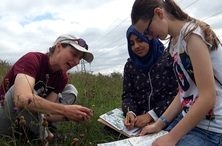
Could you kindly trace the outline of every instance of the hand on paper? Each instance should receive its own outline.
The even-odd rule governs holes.
[[[156,122],[155,122],[151,124],[146,125],[148,126],[143,127],[139,135],[141,136],[144,135],[152,133],[160,132],[159,131],[163,129],[159,128],[161,126],[157,125],[160,123]]]
[[[137,119],[135,123],[135,127],[143,128],[145,126],[152,121],[152,120],[151,116],[146,113],[145,114],[137,116]]]
[[[130,130],[134,128],[135,126],[135,124],[137,120],[137,116],[136,116],[132,113],[128,112],[126,115],[126,118],[124,120],[124,124],[126,127],[126,128]]]

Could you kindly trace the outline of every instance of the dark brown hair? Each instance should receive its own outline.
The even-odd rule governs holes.
[[[54,53],[56,45],[55,47],[55,45],[49,48],[49,53],[47,54],[52,55]],[[65,48],[68,46],[69,46],[73,47],[69,44],[65,43],[61,43],[62,47]]]
[[[134,4],[133,5],[131,13],[131,17],[132,23],[133,25],[137,23],[139,19],[146,20],[147,20],[151,19],[154,14],[154,9],[158,7],[163,8],[164,8],[169,15],[170,16],[173,18],[183,21],[193,21],[195,25],[195,26],[192,30],[188,31],[185,37],[185,39],[188,39],[193,30],[195,30],[198,26],[201,28],[202,32],[203,30],[205,41],[212,45],[210,46],[208,46],[210,50],[214,50],[217,49],[218,45],[219,45],[220,41],[214,32],[207,23],[204,22],[191,17],[180,8],[174,1],[175,0],[135,0]]]

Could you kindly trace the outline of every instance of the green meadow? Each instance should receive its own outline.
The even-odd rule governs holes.
[[[79,93],[78,95],[77,104],[80,104],[90,108],[93,110],[94,114],[93,118],[89,121],[83,123],[79,123],[73,122],[68,121],[60,123],[56,132],[56,138],[49,142],[49,145],[56,146],[95,146],[99,143],[109,142],[116,140],[121,139],[122,135],[112,134],[108,132],[109,131],[104,130],[104,125],[98,122],[97,120],[100,115],[114,108],[121,106],[122,82],[122,75],[119,73],[113,73],[109,75],[104,75],[100,74],[96,75],[88,73],[78,73],[71,73],[71,83],[75,85]],[[39,142],[33,141],[29,141],[28,139],[7,137],[3,135],[0,139],[1,146],[30,146],[28,145],[35,146],[40,145]],[[10,66],[7,62],[1,60],[0,65],[0,79],[2,82],[2,76],[6,73]],[[72,143],[77,140],[76,144]]]

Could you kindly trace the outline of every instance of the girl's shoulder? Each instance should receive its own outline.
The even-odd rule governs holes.
[[[188,21],[190,22],[186,22],[184,26],[182,27],[180,35],[182,40],[186,41],[186,38],[189,38],[189,35],[193,35],[191,34],[198,35],[208,46],[212,46],[206,41],[204,33],[200,26],[196,23],[192,21]]]
[[[163,52],[163,53],[159,58],[155,64],[158,64],[158,66],[167,66],[168,64],[172,64],[173,60],[173,59],[171,55],[167,49],[166,48]]]
[[[130,72],[134,72],[136,69],[137,71],[137,69],[133,62],[130,58],[128,58],[126,64],[125,62],[124,70]]]

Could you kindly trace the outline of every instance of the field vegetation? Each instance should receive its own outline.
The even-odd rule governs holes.
[[[94,116],[90,121],[82,123],[77,123],[68,121],[60,123],[58,128],[56,132],[56,138],[48,144],[54,146],[70,146],[74,145],[74,141],[77,141],[75,145],[78,146],[95,146],[99,143],[107,142],[117,140],[121,138],[121,135],[112,134],[104,129],[104,125],[103,125],[97,121],[98,117],[102,114],[114,108],[121,106],[122,82],[122,75],[119,73],[113,73],[109,75],[104,75],[100,74],[94,75],[94,74],[78,72],[79,73],[71,73],[71,83],[75,85],[78,90],[79,94],[78,95],[77,104],[81,104],[90,108],[94,111]],[[1,146],[22,146],[29,145],[36,146],[40,144],[36,142],[17,138],[17,139],[10,137],[1,136],[0,140]],[[5,61],[0,61],[0,79],[2,82],[2,77],[8,70],[11,66]]]

